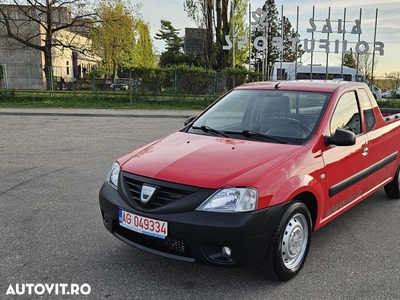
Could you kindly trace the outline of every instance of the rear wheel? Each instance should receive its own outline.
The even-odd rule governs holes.
[[[301,201],[293,201],[285,211],[281,217],[273,234],[270,242],[266,256],[261,263],[261,270],[266,276],[275,281],[286,281],[294,277],[300,271],[304,264],[309,250],[311,238],[312,226],[311,217],[308,209]]]
[[[384,186],[384,189],[387,196],[394,199],[399,199],[400,197],[400,180],[399,173],[400,167],[398,167],[394,177],[393,180]]]

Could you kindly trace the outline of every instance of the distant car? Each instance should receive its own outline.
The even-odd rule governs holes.
[[[128,81],[120,80],[117,79],[114,83],[110,85],[110,89],[114,91],[119,90],[128,90],[129,88],[129,83]]]
[[[400,97],[400,89],[397,89],[394,95],[395,100],[396,99],[399,99]]]
[[[389,91],[382,92],[382,98],[387,98],[385,99],[389,98],[392,98],[393,96],[393,91],[391,90],[387,90]]]
[[[373,95],[376,100],[381,100],[382,96],[382,94],[381,89],[373,85],[371,85],[370,88]]]

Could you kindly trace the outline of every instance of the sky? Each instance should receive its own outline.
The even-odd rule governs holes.
[[[306,53],[302,58],[303,63],[310,63],[312,58],[314,64],[325,64],[328,56],[328,65],[340,65],[341,54],[336,54],[334,40],[348,40],[348,49],[355,48],[360,39],[359,46],[366,43],[372,49],[374,41],[382,43],[383,55],[378,51],[374,51],[377,59],[377,66],[374,76],[379,77],[385,77],[392,72],[400,72],[400,0],[359,0],[355,1],[339,0],[274,0],[279,13],[283,12],[295,29],[297,25],[297,6],[299,11],[298,25],[301,42],[304,47],[304,39],[309,39],[310,47],[313,36],[306,30],[312,28],[308,20],[314,16],[315,29],[314,38],[316,42],[314,54],[311,59],[311,53]],[[161,29],[161,19],[169,20],[176,29],[181,29],[180,35],[184,35],[185,27],[197,27],[195,23],[188,17],[183,7],[184,0],[146,0],[138,1],[132,0],[132,3],[142,3],[141,13],[145,21],[150,25],[151,33],[156,50],[160,53],[164,51],[164,43],[154,39],[155,34]],[[329,34],[330,48],[330,53],[327,55],[321,46],[320,39],[327,39],[327,34],[321,32],[328,16],[330,11],[330,23],[333,32]],[[251,12],[261,7],[266,1],[259,1],[250,0]],[[352,29],[356,24],[356,20],[360,20],[361,13],[361,24],[357,27],[363,31],[361,35],[351,33]],[[345,23],[346,34],[338,33],[338,19]],[[364,48],[360,47],[360,52]]]

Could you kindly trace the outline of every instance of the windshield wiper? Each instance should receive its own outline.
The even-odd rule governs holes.
[[[230,137],[222,131],[215,129],[205,125],[203,125],[199,127],[197,126],[192,126],[193,129],[199,129],[207,133],[209,132],[217,134],[224,137]]]
[[[263,134],[258,132],[246,130],[243,130],[242,133],[243,136],[253,138],[258,138],[263,140],[268,139],[284,144],[288,144],[289,142],[285,140],[275,137],[268,135]]]

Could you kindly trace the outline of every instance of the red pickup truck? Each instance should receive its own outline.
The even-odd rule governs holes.
[[[301,270],[309,250],[312,233],[382,187],[389,198],[400,198],[399,158],[400,142],[400,114],[395,110],[380,110],[367,85],[363,83],[326,81],[286,81],[245,84],[234,89],[219,99],[197,117],[190,118],[182,129],[120,157],[113,165],[99,195],[100,206],[104,225],[114,236],[130,245],[152,253],[185,261],[227,267],[236,267],[258,263],[266,276],[276,281],[289,280]]]

